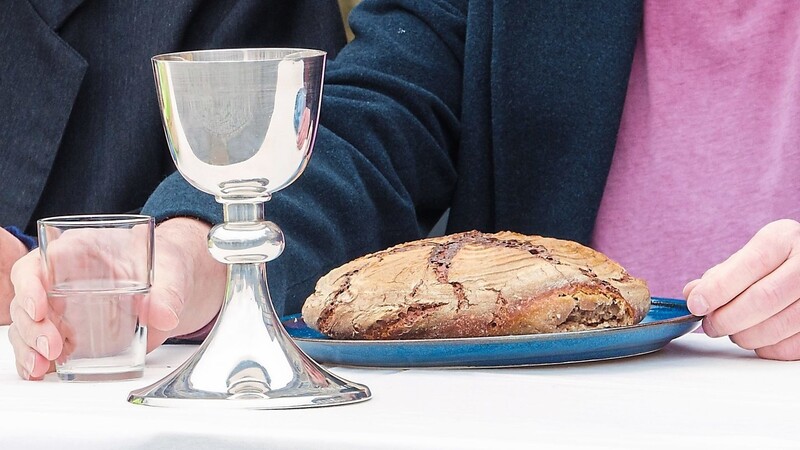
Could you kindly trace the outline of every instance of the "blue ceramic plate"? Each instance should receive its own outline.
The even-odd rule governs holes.
[[[338,340],[330,339],[308,327],[299,314],[285,317],[283,323],[286,329],[303,351],[319,362],[334,365],[361,366],[391,368],[432,367],[498,367],[555,364],[591,361],[626,357],[653,352],[662,348],[673,339],[692,331],[699,326],[700,318],[690,315],[684,300],[653,298],[650,312],[639,324],[619,328],[560,333],[468,338],[410,340]]]

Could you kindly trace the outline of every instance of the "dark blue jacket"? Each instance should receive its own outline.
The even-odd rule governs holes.
[[[294,46],[320,47],[335,53],[346,41],[336,0],[3,0],[0,15],[0,168],[0,226],[16,225],[35,235],[35,220],[44,216],[99,212],[122,212],[139,209],[161,180],[175,170],[164,137],[156,100],[150,57],[163,52],[217,47]]]
[[[442,212],[451,207],[447,229],[451,232],[472,229],[488,231],[507,230],[567,238],[586,243],[590,237],[612,158],[642,13],[641,1],[605,0],[579,1],[547,0],[367,0],[350,15],[356,38],[329,67],[315,152],[306,171],[295,184],[276,194],[266,208],[266,216],[281,226],[287,236],[287,251],[268,266],[273,299],[279,312],[297,312],[317,279],[331,268],[362,254],[425,235]],[[148,202],[147,210],[161,218],[189,213],[215,223],[221,219],[219,206],[175,176],[167,180]]]

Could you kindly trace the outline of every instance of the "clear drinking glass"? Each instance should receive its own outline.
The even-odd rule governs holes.
[[[56,217],[38,220],[38,231],[43,273],[49,304],[49,318],[56,326],[64,339],[63,351],[56,361],[56,372],[62,381],[99,381],[129,379],[142,376],[146,349],[146,324],[142,322],[152,281],[154,219],[148,216],[136,215],[87,215]]]

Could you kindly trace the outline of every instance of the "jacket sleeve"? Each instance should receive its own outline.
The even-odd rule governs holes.
[[[438,0],[366,0],[351,13],[350,23],[356,37],[328,67],[319,127],[313,155],[304,173],[294,184],[275,194],[266,207],[266,217],[282,227],[287,239],[286,251],[267,266],[273,302],[279,314],[299,312],[304,300],[313,290],[316,280],[332,268],[358,256],[401,242],[423,237],[448,206],[456,181],[455,161],[459,134],[459,120],[466,14],[466,2]],[[221,208],[211,197],[193,190],[177,173],[160,185],[143,210],[161,219],[182,215],[196,216],[215,224],[221,220]]]

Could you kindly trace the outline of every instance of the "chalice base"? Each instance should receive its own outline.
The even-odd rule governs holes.
[[[341,378],[324,369],[302,352],[292,340],[278,321],[269,297],[264,264],[233,264],[229,266],[226,299],[219,317],[211,332],[192,357],[163,379],[150,386],[130,392],[128,402],[152,406],[251,409],[284,409],[329,406],[359,402],[369,399],[371,395],[367,387]]]

